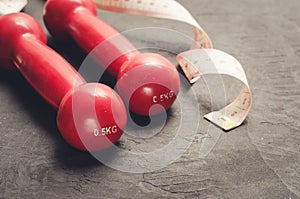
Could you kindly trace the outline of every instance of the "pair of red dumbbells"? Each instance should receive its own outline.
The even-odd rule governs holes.
[[[118,36],[118,46],[111,43],[107,45],[105,50],[95,51],[96,59],[99,63],[108,65],[107,71],[118,78],[117,89],[121,97],[111,88],[105,85],[97,83],[87,83],[68,62],[46,45],[46,37],[41,27],[36,20],[24,13],[17,13],[0,16],[0,67],[5,68],[17,68],[32,86],[54,107],[58,109],[57,122],[58,127],[65,140],[74,147],[80,150],[86,150],[93,151],[105,148],[116,142],[121,136],[126,126],[127,118],[126,110],[122,99],[127,102],[130,110],[141,115],[148,115],[151,108],[151,114],[157,114],[162,111],[161,107],[168,109],[174,102],[180,86],[179,75],[174,65],[160,55],[149,53],[140,53],[122,36]],[[73,39],[85,52],[89,53],[104,41],[119,34],[114,29],[97,17],[95,5],[92,0],[47,0],[44,10],[44,22],[51,35],[59,41]],[[165,100],[157,100],[157,96],[170,92],[173,96]],[[117,57],[112,63],[108,63],[111,57]],[[154,105],[160,105],[160,108],[153,109]]]

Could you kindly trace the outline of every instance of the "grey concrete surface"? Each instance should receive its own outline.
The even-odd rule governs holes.
[[[244,66],[253,94],[253,107],[247,119],[242,126],[228,133],[223,133],[211,153],[204,158],[199,158],[199,148],[207,132],[208,122],[201,119],[197,131],[198,137],[184,155],[168,166],[157,171],[140,174],[125,173],[110,168],[100,163],[87,153],[78,152],[65,143],[57,129],[55,119],[56,113],[30,86],[17,72],[0,71],[0,151],[0,198],[269,198],[295,199],[300,197],[300,125],[299,121],[300,95],[300,2],[296,0],[283,1],[279,0],[219,0],[179,1],[193,14],[211,37],[215,47],[235,56]],[[99,11],[99,15],[120,31],[139,27],[152,26],[164,27],[178,30],[191,36],[189,27],[180,23]],[[162,146],[171,139],[178,120],[178,103],[170,110],[168,123],[161,133],[148,140],[124,137],[118,145],[126,150],[140,151],[153,150]],[[49,37],[49,45],[63,55],[78,68],[85,55],[73,44],[59,44]],[[210,103],[204,81],[200,81],[192,87],[198,93],[198,100],[201,114],[209,112]],[[45,1],[31,0],[24,11],[30,14],[42,23],[42,7]],[[226,90],[229,96],[235,93],[234,80],[224,78]],[[175,59],[169,55],[169,59]]]

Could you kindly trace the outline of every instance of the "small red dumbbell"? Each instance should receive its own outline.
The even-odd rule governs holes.
[[[147,53],[141,53],[137,51],[127,39],[122,36],[110,26],[97,17],[96,6],[92,0],[47,0],[44,11],[44,21],[46,26],[49,31],[56,39],[65,40],[72,37],[82,49],[89,53],[93,50],[100,44],[113,37],[117,37],[117,42],[108,42],[104,50],[94,51],[93,52],[100,64],[108,66],[107,71],[118,78],[117,88],[120,95],[129,106],[130,110],[141,115],[157,114],[169,108],[174,102],[179,91],[180,83],[178,72],[173,64],[163,57],[157,54]],[[116,59],[110,64],[108,60],[112,57]]]
[[[37,90],[42,97],[58,110],[57,122],[58,128],[66,141],[74,147],[80,150],[87,150],[91,151],[100,150],[110,146],[120,138],[126,125],[127,120],[126,109],[120,97],[108,86],[96,83],[86,83],[73,67],[69,64],[59,55],[53,50],[46,46],[46,37],[38,22],[28,15],[23,13],[0,16],[0,66],[12,68],[16,67],[30,84]]]

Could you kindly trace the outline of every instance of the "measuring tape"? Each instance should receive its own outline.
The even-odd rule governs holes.
[[[18,12],[22,10],[26,5],[28,3],[27,0],[0,0],[0,16],[6,14]]]
[[[233,77],[241,81],[244,85],[237,98],[231,103],[222,109],[221,110],[212,112],[203,117],[226,131],[228,131],[241,125],[250,110],[252,103],[252,96],[245,73],[240,63],[235,58],[228,54],[219,50],[212,49],[212,43],[209,37],[206,33],[190,13],[180,4],[176,1],[172,0],[94,0],[98,8],[110,11],[136,15],[153,17],[180,21],[192,25],[194,28],[194,41],[195,43],[192,50],[179,54],[176,58],[186,76],[190,83],[195,83],[202,75],[209,74],[225,74]]]

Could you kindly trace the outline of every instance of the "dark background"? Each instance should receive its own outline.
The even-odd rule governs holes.
[[[279,0],[225,0],[180,1],[200,23],[211,37],[215,47],[235,56],[243,65],[253,93],[253,107],[244,125],[228,133],[224,133],[210,154],[204,158],[199,158],[199,149],[207,130],[208,123],[201,118],[198,137],[188,151],[179,159],[165,168],[158,171],[142,174],[123,173],[104,166],[87,153],[79,152],[69,146],[61,137],[56,126],[56,113],[30,86],[19,73],[0,70],[0,151],[0,198],[174,198],[300,198],[300,135],[299,131],[300,85],[300,36],[300,2],[296,0],[283,1]],[[98,15],[120,31],[139,27],[152,26],[171,28],[192,36],[190,28],[184,24],[170,21],[125,15],[100,11]],[[124,137],[118,144],[125,149],[141,151],[160,147],[174,130],[173,125],[167,125],[162,132],[150,141],[138,141]],[[47,43],[78,68],[85,56],[74,44],[58,44],[49,36]],[[210,103],[204,82],[200,81],[192,87],[199,92],[199,104],[203,114],[209,112]],[[42,24],[42,12],[44,0],[30,0],[24,11],[34,17]],[[226,90],[229,96],[235,93],[236,86],[225,78]],[[179,106],[175,104],[170,113],[169,123],[176,122],[176,111]],[[174,61],[174,56],[165,55]]]

